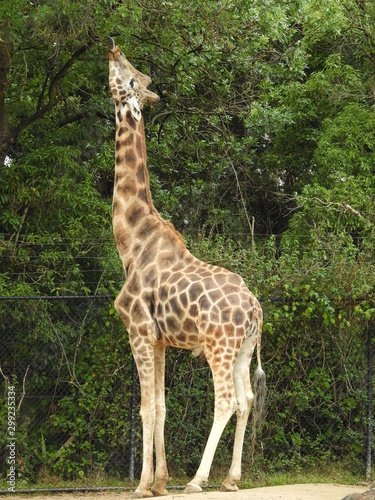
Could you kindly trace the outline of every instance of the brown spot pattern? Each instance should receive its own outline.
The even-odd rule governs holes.
[[[129,110],[126,112],[125,119],[129,127],[133,129],[136,129],[136,122],[133,117],[130,111]]]
[[[235,397],[233,368],[239,351],[248,335],[256,339],[258,322],[263,321],[260,305],[246,287],[241,277],[224,269],[200,262],[188,253],[179,234],[174,229],[172,225],[162,220],[150,202],[144,143],[143,121],[137,122],[126,105],[127,95],[120,78],[116,77],[117,72],[112,72],[111,89],[116,105],[116,166],[113,208],[113,221],[115,241],[127,276],[125,284],[115,302],[116,309],[129,332],[131,345],[141,377],[148,383],[148,377],[153,377],[153,365],[154,361],[149,339],[150,335],[157,335],[157,341],[167,345],[195,350],[201,346],[214,374],[215,386],[219,394],[217,400],[229,405]]]

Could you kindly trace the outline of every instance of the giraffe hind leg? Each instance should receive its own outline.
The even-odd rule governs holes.
[[[214,383],[215,395],[215,399],[214,420],[212,426],[205,448],[200,465],[192,481],[190,481],[184,491],[184,493],[194,493],[202,491],[201,485],[207,481],[214,456],[219,440],[226,425],[236,408],[235,388],[232,376],[230,381],[223,379],[222,367],[220,361],[218,363],[218,357],[212,356],[212,353],[203,346],[204,351],[212,371]]]
[[[202,491],[201,485],[207,481],[213,459],[219,440],[226,425],[234,411],[234,409],[229,405],[225,403],[223,404],[217,403],[217,397],[215,393],[216,404],[215,402],[214,420],[208,440],[206,444],[201,463],[197,471],[193,480],[188,483],[183,493],[195,493]]]
[[[223,482],[221,487],[222,491],[238,491],[237,483],[241,477],[241,466],[243,445],[245,432],[250,411],[253,403],[254,397],[250,381],[250,364],[256,341],[256,337],[251,334],[244,342],[241,347],[234,365],[234,382],[237,401],[237,411],[236,409],[237,420],[235,437],[232,462],[227,478]]]

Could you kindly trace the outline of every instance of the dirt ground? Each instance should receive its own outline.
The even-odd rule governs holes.
[[[228,499],[233,500],[340,500],[352,493],[361,493],[369,489],[364,486],[359,486],[328,484],[300,484],[298,485],[276,486],[243,490],[233,493],[225,493],[217,491],[203,491],[202,493],[185,495],[181,493],[170,492],[168,498],[178,500],[224,500]],[[71,494],[60,494],[37,496],[29,496],[31,500],[46,500],[49,498],[55,500],[127,500],[131,498],[132,492],[97,492],[93,493]],[[17,495],[16,493],[11,495],[12,500],[24,500],[29,497],[25,495]]]

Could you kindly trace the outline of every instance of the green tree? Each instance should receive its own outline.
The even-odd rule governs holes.
[[[0,221],[3,257],[7,258],[6,268],[2,268],[2,290],[7,294],[52,293],[81,293],[94,292],[101,281],[106,248],[111,254],[108,238],[110,231],[110,215],[109,206],[99,169],[101,162],[93,163],[93,158],[105,154],[106,142],[111,135],[112,123],[106,86],[105,59],[96,27],[111,6],[105,2],[86,2],[74,3],[63,1],[39,3],[5,2],[0,5],[1,35],[6,41],[1,46],[10,58],[3,67],[3,74],[7,73],[6,99],[0,103],[9,122],[4,121],[3,126],[2,158],[1,216]]]
[[[374,54],[375,4],[370,0],[304,0],[283,3],[272,0],[209,2],[81,0],[0,1],[0,291],[2,295],[83,294],[106,293],[113,296],[124,280],[112,237],[111,213],[114,155],[114,116],[107,81],[106,33],[114,37],[136,67],[153,77],[154,90],[162,97],[158,105],[144,108],[151,185],[156,207],[182,231],[195,255],[240,273],[255,293],[262,297],[265,316],[263,357],[271,389],[267,422],[264,431],[265,452],[258,462],[269,470],[346,457],[358,466],[362,458],[365,397],[364,377],[356,368],[365,364],[364,334],[374,314]],[[5,338],[12,340],[11,325],[21,346],[9,367],[26,360],[36,339],[50,354],[34,356],[40,366],[51,367],[51,379],[44,374],[29,381],[34,389],[43,388],[49,397],[69,375],[68,366],[76,358],[77,372],[66,398],[59,398],[57,414],[50,415],[28,442],[30,427],[23,422],[24,447],[45,443],[41,458],[56,457],[57,448],[48,449],[49,437],[59,435],[63,445],[73,432],[75,441],[62,458],[49,465],[51,471],[70,478],[95,472],[87,456],[106,467],[116,447],[126,448],[119,420],[128,416],[129,407],[114,390],[117,370],[126,378],[123,395],[129,392],[129,364],[128,348],[122,326],[107,306],[100,306],[91,322],[77,328],[68,305],[64,304],[65,317],[50,324],[55,308],[30,305],[0,311]],[[172,456],[181,447],[174,468],[178,474],[187,462],[195,467],[199,456],[189,453],[205,439],[212,408],[209,373],[182,353],[170,354],[167,369],[168,403],[186,427],[176,444],[176,432],[167,433],[167,448]],[[60,376],[61,348],[50,332],[59,334],[68,359]],[[226,462],[230,432],[218,454],[218,469]],[[77,388],[87,384],[84,402],[76,406]],[[186,373],[193,371],[196,390],[186,384]],[[30,465],[30,477],[37,471],[39,459]],[[186,400],[193,408],[189,421]],[[20,391],[24,371],[17,378]],[[170,428],[177,428],[170,414]]]

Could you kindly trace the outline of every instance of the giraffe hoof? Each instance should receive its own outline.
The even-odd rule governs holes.
[[[134,499],[149,498],[153,496],[153,494],[150,490],[144,491],[138,491],[136,490],[132,495],[132,497],[130,498]]]
[[[220,491],[225,492],[234,492],[238,491],[238,486],[236,484],[232,485],[228,483],[222,483]]]
[[[198,485],[194,484],[188,484],[183,492],[188,494],[191,493],[195,493],[202,492],[202,488]]]
[[[156,488],[151,488],[151,491],[154,497],[163,496],[164,496],[168,495],[168,491],[164,488],[160,488],[154,489]]]

